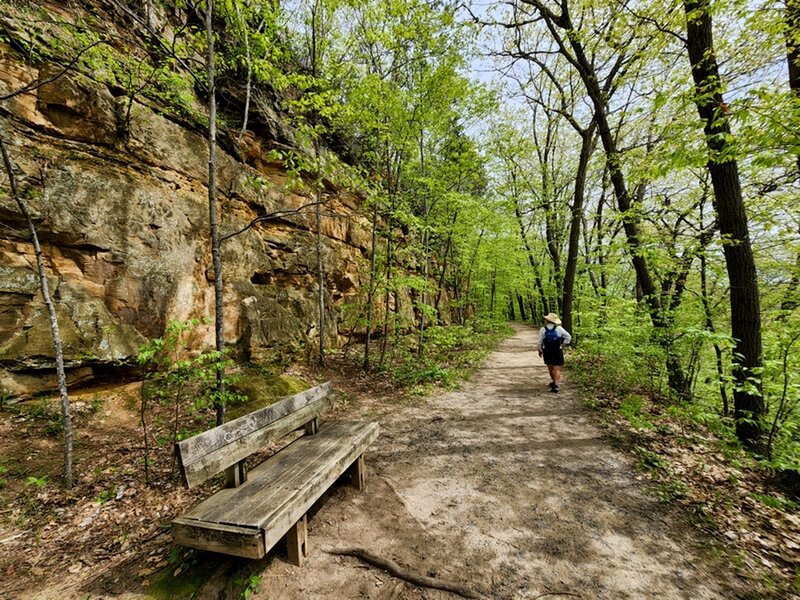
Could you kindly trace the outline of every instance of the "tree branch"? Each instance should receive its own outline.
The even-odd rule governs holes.
[[[98,40],[81,50],[60,72],[55,75],[43,80],[39,79],[28,84],[24,87],[4,95],[0,97],[0,101],[7,100],[17,96],[37,89],[47,84],[55,81],[64,75],[74,67],[83,55],[91,49],[101,44],[107,43],[106,40]]]
[[[296,209],[283,210],[262,215],[254,219],[246,226],[239,230],[220,237],[220,242],[222,242],[246,232],[254,226],[259,223],[275,219],[280,219],[285,217],[302,213],[304,209],[324,204],[324,202],[313,202],[302,205]]]

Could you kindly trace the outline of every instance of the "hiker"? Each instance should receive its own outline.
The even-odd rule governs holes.
[[[538,355],[543,358],[552,380],[550,384],[551,392],[558,393],[560,389],[561,367],[564,363],[563,345],[568,345],[571,341],[571,334],[560,326],[561,321],[555,313],[550,313],[544,317],[545,322],[545,326],[540,329],[538,344]]]

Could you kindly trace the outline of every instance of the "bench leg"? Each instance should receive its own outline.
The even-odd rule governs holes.
[[[247,473],[244,460],[239,462],[225,469],[225,488],[234,488],[239,486],[246,482],[247,478]]]
[[[356,459],[352,466],[350,475],[351,479],[351,485],[360,491],[364,490],[366,477],[365,463],[363,454]]]
[[[307,435],[315,435],[318,433],[319,425],[318,420],[315,416],[315,418],[309,422],[305,424],[304,428]]]
[[[307,516],[304,514],[302,518],[287,532],[287,546],[288,558],[291,563],[299,567],[303,565],[304,558],[307,556]]]

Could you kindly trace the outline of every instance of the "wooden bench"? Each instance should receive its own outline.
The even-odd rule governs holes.
[[[331,404],[331,386],[328,382],[231,421],[176,444],[176,451],[185,485],[191,488],[224,470],[226,486],[172,522],[173,537],[178,544],[247,558],[259,559],[286,535],[289,560],[300,567],[307,553],[306,513],[333,483],[349,469],[353,485],[361,491],[365,481],[363,453],[378,436],[378,423],[332,422],[319,426],[319,415]],[[303,427],[306,433],[247,473],[244,460],[269,443]]]

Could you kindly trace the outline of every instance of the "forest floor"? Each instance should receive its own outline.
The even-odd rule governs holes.
[[[332,382],[346,400],[339,414],[381,422],[381,435],[367,456],[367,486],[363,492],[338,484],[320,501],[309,521],[309,556],[304,568],[290,566],[279,547],[259,562],[171,549],[168,521],[197,498],[170,482],[155,488],[143,486],[132,471],[100,469],[94,500],[54,501],[44,487],[27,511],[12,503],[0,505],[0,598],[178,598],[300,600],[455,598],[451,593],[416,587],[352,558],[332,555],[327,550],[360,547],[418,573],[462,584],[494,600],[563,597],[590,599],[713,599],[787,597],[785,589],[773,596],[762,586],[738,576],[723,543],[690,521],[687,511],[653,494],[634,457],[619,450],[596,414],[586,408],[567,378],[560,394],[549,393],[547,371],[533,351],[536,331],[519,325],[461,388],[426,398],[393,397],[390,389],[376,389],[369,381],[341,375]],[[123,401],[90,435],[105,455],[131,453],[137,414]],[[21,436],[6,423],[0,431],[0,443],[11,453]],[[16,452],[42,453],[29,442]],[[78,451],[86,455],[90,441],[85,437]]]

